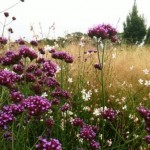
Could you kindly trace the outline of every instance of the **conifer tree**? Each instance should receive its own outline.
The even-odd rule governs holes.
[[[132,8],[132,12],[130,13],[129,14],[126,19],[126,21],[123,25],[124,27],[123,38],[127,41],[125,42],[130,43],[134,44],[138,42],[139,43],[141,43],[143,39],[146,34],[146,28],[145,21],[144,17],[138,15],[138,11],[136,3],[136,0],[134,2],[134,4]]]

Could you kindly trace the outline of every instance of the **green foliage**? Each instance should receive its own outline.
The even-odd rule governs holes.
[[[123,36],[127,43],[130,43],[135,44],[136,42],[141,43],[143,39],[146,34],[146,28],[145,21],[143,16],[139,16],[138,13],[137,6],[135,2],[132,9],[132,10],[131,14],[130,12],[126,19],[126,21],[123,25],[124,27],[124,31]]]
[[[150,44],[150,26],[147,31],[145,42],[145,44]]]

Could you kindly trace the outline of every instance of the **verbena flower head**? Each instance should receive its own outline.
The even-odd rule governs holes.
[[[17,64],[13,65],[13,68],[12,68],[14,72],[20,75],[23,74],[24,68],[22,64]]]
[[[9,16],[9,13],[8,12],[4,12],[4,16],[7,17]]]
[[[27,107],[29,115],[34,116],[41,115],[45,112],[49,110],[51,106],[51,103],[46,99],[40,96],[29,96],[23,103],[26,109]]]
[[[66,98],[66,99],[70,98],[70,95],[68,91],[64,90],[63,90],[59,87],[54,91],[53,91],[51,95],[54,97],[55,97],[59,98],[58,97],[62,98]]]
[[[94,66],[95,69],[102,70],[102,65],[98,63],[95,63]]]
[[[29,73],[34,72],[35,69],[37,69],[37,66],[32,64],[33,65],[28,66],[28,67],[26,71],[27,72]]]
[[[84,121],[82,119],[78,118],[74,118],[73,122],[71,123],[75,126],[81,126],[82,127],[84,123]]]
[[[149,145],[150,143],[150,135],[147,135],[145,138],[146,141]]]
[[[53,62],[49,60],[48,60],[42,63],[42,67],[43,65],[42,69],[45,73],[46,71],[46,73],[48,76],[52,76],[52,78],[55,74],[57,70],[57,65]]]
[[[17,43],[20,45],[25,45],[25,41],[24,40],[20,38],[21,39],[16,40],[16,44]]]
[[[51,138],[49,142],[48,140],[41,137],[40,136],[38,144],[36,145],[36,149],[41,150],[62,150],[61,143],[58,141],[60,140],[54,139]]]
[[[57,80],[51,77],[47,77],[46,79],[45,77],[45,84],[49,87],[56,87],[60,86],[59,82],[57,81],[55,81]]]
[[[11,98],[9,99],[17,103],[18,103],[24,100],[24,95],[20,93],[22,92],[19,91],[11,91],[9,97]]]
[[[45,52],[44,48],[38,48],[38,50],[43,56],[45,53]]]
[[[4,57],[3,56],[1,61],[2,65],[6,65],[4,66],[9,65],[20,63],[19,62],[21,59],[21,55],[15,51],[10,50],[8,51],[7,51]]]
[[[114,36],[115,37],[117,33],[116,29],[111,26],[112,25],[106,24],[99,24],[101,25],[94,26],[94,27],[89,29],[88,34],[89,37],[94,38],[92,37],[100,38],[102,40],[108,39],[112,39],[113,38],[114,40]]]
[[[0,127],[6,129],[9,122],[10,124],[14,119],[14,118],[13,114],[8,112],[2,111],[0,111]]]
[[[67,103],[65,103],[61,108],[62,113],[63,112],[67,111],[70,107],[71,106]]]
[[[100,143],[95,141],[96,140],[92,140],[91,142],[90,140],[90,145],[91,149],[95,150],[99,150],[100,148]]]
[[[4,37],[0,37],[0,44],[4,45],[7,44],[7,39]]]
[[[80,133],[80,137],[86,140],[93,140],[95,138],[96,134],[92,128],[91,126],[85,125],[81,128]]]
[[[41,95],[42,93],[42,86],[39,84],[37,83],[31,86],[31,90],[37,95]]]
[[[16,17],[12,17],[13,22],[15,19],[16,21]]]
[[[102,115],[104,119],[111,121],[115,119],[117,115],[117,111],[112,109],[113,108],[108,108],[102,112]]]
[[[14,117],[21,114],[24,110],[24,106],[21,104],[10,104],[12,105],[7,105],[3,107],[2,111],[5,112],[10,113],[8,114],[13,114]]]
[[[13,29],[11,28],[10,28],[7,30],[11,33],[13,33]]]
[[[53,52],[52,54],[52,58],[63,60],[67,63],[72,63],[73,62],[73,58],[68,54],[66,52],[60,51],[58,52]]]
[[[0,70],[0,85],[3,85],[8,87],[11,86],[16,82],[20,81],[21,78],[22,77],[13,72],[5,70]]]
[[[142,117],[143,117],[146,122],[150,122],[150,109],[143,107],[145,106],[139,106],[141,107],[137,108],[138,111]]]
[[[38,57],[36,52],[30,48],[26,46],[21,46],[19,49],[19,54],[26,58],[28,57],[32,60],[37,58]]]
[[[49,118],[51,119],[46,119],[45,123],[47,127],[47,128],[51,128],[55,123],[53,119]]]
[[[32,46],[38,46],[38,42],[34,40],[31,40],[30,43]]]

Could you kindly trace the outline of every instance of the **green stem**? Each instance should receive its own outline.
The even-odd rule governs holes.
[[[6,20],[7,18],[6,16],[5,19],[2,32],[2,38],[4,36],[4,32],[6,24]]]
[[[104,112],[104,108],[106,104],[104,103],[106,103],[105,100],[105,89],[104,76],[104,67],[105,53],[106,44],[104,41],[104,45],[102,51],[102,65],[101,76],[101,80],[102,94],[102,104],[103,110]]]

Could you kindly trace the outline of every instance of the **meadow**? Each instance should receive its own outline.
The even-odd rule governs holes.
[[[117,39],[113,39],[117,34],[115,29],[108,25],[101,25],[99,30],[92,28],[88,33],[89,36],[82,37],[77,41],[72,38],[72,40],[67,39],[63,42],[63,46],[56,40],[53,46],[46,45],[44,41],[39,41],[33,40],[28,43],[22,39],[19,39],[14,42],[9,41],[3,37],[0,38],[0,101],[0,150],[32,150],[36,149],[41,150],[104,150],[146,150],[150,149],[150,102],[150,65],[149,61],[150,55],[150,46],[128,45],[117,43]],[[104,31],[101,28],[108,32],[105,37]]]

